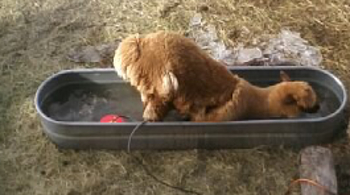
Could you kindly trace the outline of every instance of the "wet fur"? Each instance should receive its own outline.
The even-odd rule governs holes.
[[[126,80],[140,92],[144,108],[143,118],[148,121],[161,121],[170,109],[174,108],[182,115],[189,116],[192,121],[220,121],[237,120],[253,118],[288,117],[296,117],[304,110],[310,109],[316,106],[317,102],[316,94],[308,83],[300,81],[291,81],[286,73],[281,73],[282,82],[266,88],[260,88],[229,72],[225,66],[213,59],[196,45],[193,41],[178,34],[160,31],[141,37],[134,35],[123,40],[116,51],[114,59],[114,66],[119,76]]]

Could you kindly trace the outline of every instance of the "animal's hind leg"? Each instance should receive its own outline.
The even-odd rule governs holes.
[[[170,104],[168,100],[167,102],[167,99],[157,96],[153,95],[148,95],[144,101],[143,100],[144,108],[143,115],[143,119],[147,121],[161,121],[168,112],[170,108]]]
[[[201,114],[201,117],[196,118],[195,121],[200,122],[217,122],[224,121],[237,120],[241,114],[240,112],[241,110],[235,105],[233,101],[230,101],[221,106],[216,107],[212,107],[206,108],[206,109],[205,113]]]

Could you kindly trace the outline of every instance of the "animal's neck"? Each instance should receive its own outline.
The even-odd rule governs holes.
[[[248,87],[248,91],[245,91],[246,95],[244,96],[246,99],[246,107],[247,107],[245,115],[249,118],[253,119],[266,118],[273,117],[275,116],[274,111],[269,102],[270,95],[275,88],[274,86],[268,87],[265,88],[256,86],[249,83],[247,83]]]

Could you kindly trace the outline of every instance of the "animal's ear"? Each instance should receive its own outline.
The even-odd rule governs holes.
[[[117,54],[119,51],[119,55],[122,57],[125,64],[129,64],[136,61],[140,58],[141,54],[141,48],[140,46],[142,41],[138,34],[134,35],[132,35],[123,40],[119,45],[119,47],[116,52]]]
[[[288,94],[284,97],[283,102],[284,104],[289,105],[296,104],[297,102],[297,101],[293,95],[289,94]]]
[[[280,77],[282,81],[282,82],[291,81],[291,80],[288,74],[283,71],[280,71]]]

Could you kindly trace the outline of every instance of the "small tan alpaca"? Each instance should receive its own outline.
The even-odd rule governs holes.
[[[126,80],[140,92],[144,108],[143,115],[144,120],[151,121],[161,121],[170,109],[174,108],[182,115],[190,117],[190,121],[211,121],[211,122],[247,119],[254,118],[289,117],[297,117],[303,112],[315,111],[318,107],[316,94],[308,83],[300,81],[291,81],[287,74],[281,72],[282,82],[269,87],[263,88],[252,85],[247,81],[233,74],[223,65],[212,58],[195,44],[192,40],[175,33],[161,31],[140,37],[136,35],[124,39],[116,51],[114,58],[114,66],[119,76]]]

